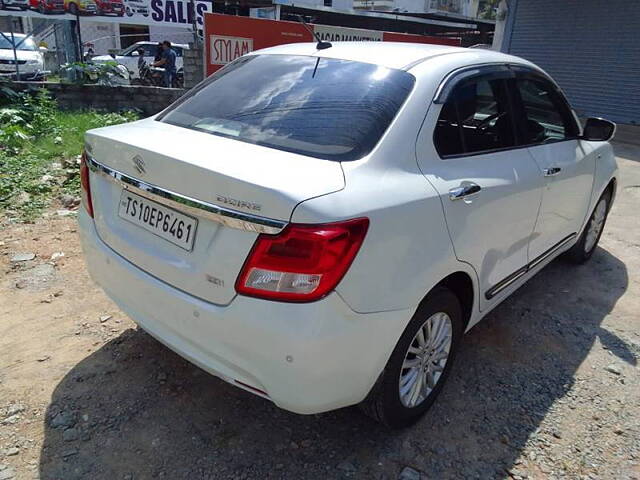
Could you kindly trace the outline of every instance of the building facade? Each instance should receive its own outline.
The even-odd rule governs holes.
[[[479,0],[352,0],[353,8],[380,11],[396,12],[418,14],[446,14],[473,18],[477,17],[479,4]]]

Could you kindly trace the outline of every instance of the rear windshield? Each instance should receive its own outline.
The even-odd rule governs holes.
[[[361,158],[371,151],[385,131],[408,95],[414,83],[414,77],[407,72],[359,62],[304,56],[274,55],[256,55],[243,57],[216,73],[161,116],[158,120],[175,125],[295,153],[334,161],[349,161]]]

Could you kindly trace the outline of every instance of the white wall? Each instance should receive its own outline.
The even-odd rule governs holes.
[[[297,6],[324,7],[324,0],[291,0],[291,3]],[[332,8],[339,9],[353,9],[353,0],[332,0]]]
[[[187,44],[193,42],[193,33],[184,28],[175,28],[158,25],[150,25],[149,27],[150,41],[159,42],[167,40],[173,43]]]
[[[119,49],[120,47],[119,28],[117,23],[103,23],[87,21],[83,18],[80,23],[81,36],[83,44],[90,42],[94,44],[94,49],[95,55],[101,55],[108,54],[108,49]]]
[[[407,11],[413,13],[423,13],[448,12],[470,17],[475,18],[478,12],[479,0],[394,0],[394,8],[397,8],[401,11]]]
[[[411,13],[424,13],[427,11],[429,4],[429,0],[395,0],[393,8],[396,8],[400,11],[407,11]]]

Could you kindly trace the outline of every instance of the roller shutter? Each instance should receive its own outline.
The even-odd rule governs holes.
[[[530,60],[542,67],[560,84],[580,116],[600,116],[621,123],[640,124],[640,0],[509,0],[510,14],[502,50]]]

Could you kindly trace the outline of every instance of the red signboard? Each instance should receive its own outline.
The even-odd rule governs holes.
[[[252,51],[283,44],[314,41],[313,37],[301,23],[216,14],[205,14],[204,19],[205,26],[204,31],[207,75],[212,74],[223,66],[241,56]],[[438,44],[460,46],[460,40],[456,39],[416,35],[332,26],[320,25],[309,25],[323,40],[332,41],[348,40],[389,41]]]

